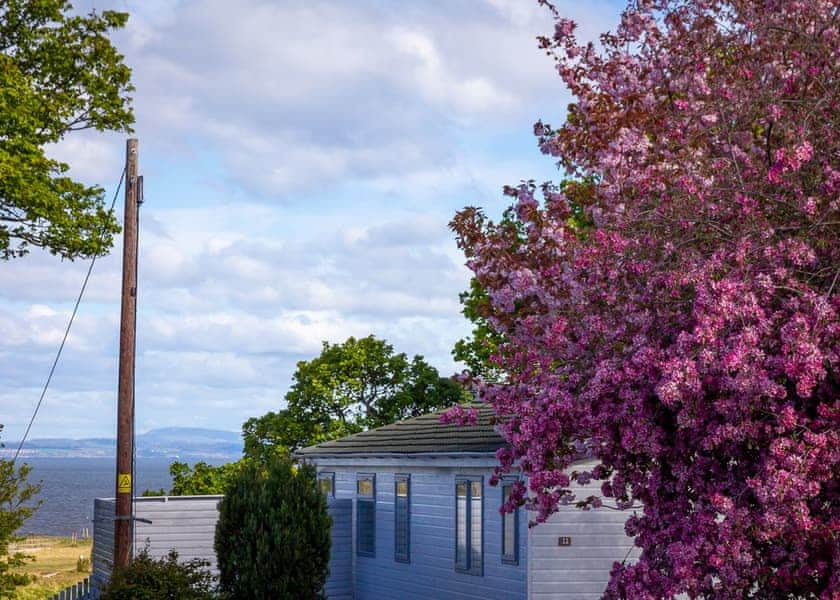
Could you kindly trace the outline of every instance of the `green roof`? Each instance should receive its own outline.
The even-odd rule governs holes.
[[[493,424],[493,410],[488,404],[472,403],[463,407],[477,410],[478,417],[476,425],[441,424],[440,419],[441,411],[424,415],[304,448],[298,451],[297,455],[302,457],[331,456],[355,456],[393,454],[412,455],[434,453],[493,453],[506,444],[503,438],[497,433]]]

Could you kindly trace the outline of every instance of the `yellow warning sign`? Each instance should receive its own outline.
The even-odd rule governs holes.
[[[132,479],[130,474],[122,473],[118,475],[118,493],[131,493],[132,489]]]

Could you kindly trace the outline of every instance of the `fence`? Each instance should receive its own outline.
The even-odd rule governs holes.
[[[218,575],[214,545],[215,529],[218,518],[218,504],[223,496],[195,496],[135,498],[135,516],[143,520],[137,521],[134,548],[135,554],[146,547],[153,558],[165,557],[171,548],[178,551],[180,560],[201,559],[209,561],[211,574]],[[330,574],[324,590],[331,599],[346,600],[353,597],[352,504],[352,500],[329,498],[329,514],[333,518],[331,559],[329,565]],[[101,590],[110,578],[113,550],[114,499],[96,499],[94,505],[94,534],[92,554],[92,587]],[[72,596],[68,596],[61,600],[74,600]],[[80,600],[89,600],[85,595]]]
[[[187,561],[196,558],[209,561],[210,572],[216,573],[216,559],[213,547],[218,510],[217,505],[223,496],[195,496],[135,498],[135,517],[142,520],[135,521],[134,556],[146,548],[152,558],[164,558],[172,548],[178,552],[180,560]],[[94,536],[92,552],[92,573],[93,587],[101,589],[110,577],[114,542],[114,499],[96,499],[94,503]]]
[[[52,596],[51,600],[95,600],[97,595],[91,586],[89,577],[59,592]]]
[[[13,553],[19,551],[26,552],[54,545],[59,537],[55,536],[32,534],[27,535],[11,543],[8,549]],[[68,536],[60,539],[68,539],[73,547],[81,541],[90,539],[90,529],[86,527],[77,532],[73,532]]]

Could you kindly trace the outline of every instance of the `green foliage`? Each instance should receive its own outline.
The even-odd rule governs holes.
[[[466,391],[457,382],[443,377],[418,354],[410,360],[404,353],[395,353],[391,345],[372,336],[358,339],[351,337],[339,344],[323,343],[321,355],[311,360],[298,362],[292,387],[286,395],[287,409],[250,419],[243,426],[245,457],[264,460],[276,455],[285,456],[303,447],[326,440],[334,439],[456,404],[469,399]]]
[[[261,417],[252,417],[243,424],[244,453],[246,457],[258,460],[264,461],[276,456],[285,456],[306,445],[313,435],[311,423],[307,420],[299,420],[294,417],[289,410],[281,410],[277,412],[269,412]]]
[[[247,461],[225,489],[225,497],[220,504],[220,514],[216,529],[215,546],[220,574],[220,590],[234,600],[312,599],[319,598],[328,573],[331,520],[328,514],[326,497],[318,488],[314,467],[305,463],[296,469],[290,460],[279,456],[265,462]]]
[[[119,228],[113,214],[104,207],[103,189],[84,185],[66,176],[69,165],[46,157],[45,145],[58,142],[74,131],[89,129],[129,132],[132,121],[130,70],[107,37],[109,32],[124,27],[128,14],[111,11],[78,16],[70,15],[71,4],[63,0],[9,0],[0,4],[0,258],[8,259],[25,254],[30,246],[43,247],[65,258],[100,255],[111,246],[113,235]]]
[[[323,343],[321,355],[311,360],[298,362],[294,382],[286,397],[290,414],[304,424],[308,438],[302,444],[348,435],[388,421],[387,414],[381,409],[381,399],[400,393],[407,375],[408,363],[405,354],[394,354],[393,347],[381,340],[369,336],[358,340],[352,337],[342,344]]]
[[[463,399],[463,392],[459,387],[451,385],[418,355],[410,361],[404,353],[395,353],[391,345],[372,336],[359,339],[351,337],[341,344],[323,343],[321,355],[311,360],[299,362],[293,378],[295,382],[286,396],[289,416],[300,423],[305,435],[298,445],[303,446],[391,423],[399,419],[456,404]]]
[[[174,483],[169,495],[177,496],[222,494],[229,481],[237,475],[242,468],[243,460],[215,466],[203,462],[196,462],[192,468],[186,463],[176,461],[170,465],[170,474]]]
[[[437,369],[425,362],[421,356],[416,355],[409,365],[407,373],[400,389],[394,394],[381,397],[378,402],[378,421],[371,423],[370,427],[377,427],[408,418],[414,417],[471,400],[471,395],[454,379],[447,377],[441,377]]]
[[[26,585],[29,581],[28,576],[13,571],[17,568],[23,566],[31,557],[19,552],[10,554],[10,545],[24,538],[14,535],[25,521],[40,505],[40,501],[34,503],[30,502],[40,492],[40,485],[33,485],[25,482],[32,468],[25,464],[17,466],[10,460],[0,459],[0,598],[15,598],[15,587]],[[0,425],[0,433],[4,427]]]
[[[196,559],[183,563],[179,562],[177,552],[172,550],[166,558],[156,560],[149,556],[148,549],[144,549],[132,562],[128,567],[115,570],[109,582],[103,591],[100,600],[154,600],[167,599],[190,600],[212,600],[216,598],[214,577],[206,570],[208,562]]]
[[[472,376],[488,382],[500,382],[501,374],[496,366],[490,361],[490,357],[498,351],[499,347],[503,342],[503,336],[492,328],[487,317],[490,308],[489,299],[486,291],[475,278],[471,278],[469,291],[462,292],[459,296],[462,307],[462,313],[473,325],[473,329],[469,336],[456,341],[452,354],[454,359],[464,363]]]

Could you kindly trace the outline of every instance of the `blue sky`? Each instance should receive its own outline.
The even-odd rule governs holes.
[[[115,8],[131,12],[129,26],[114,39],[134,72],[136,124],[146,201],[141,211],[137,376],[137,430],[176,425],[238,430],[244,419],[281,408],[296,362],[317,356],[321,343],[374,333],[409,355],[421,354],[446,376],[461,369],[449,356],[453,343],[470,329],[460,313],[458,294],[470,280],[446,223],[464,205],[479,205],[496,215],[505,207],[502,185],[557,178],[552,160],[539,154],[531,131],[534,121],[561,122],[570,97],[534,38],[552,30],[551,14],[528,0],[296,2],[199,0],[77,1],[77,8]],[[3,440],[18,440],[35,405],[87,266],[36,253],[0,266],[0,422],[6,425]],[[118,241],[110,256],[100,260],[31,437],[88,437],[114,434],[121,249]],[[49,153],[70,163],[75,176],[113,192],[124,158],[124,136],[84,133],[66,139]],[[615,25],[620,8],[615,2],[560,2],[557,8],[578,21],[585,38]]]

